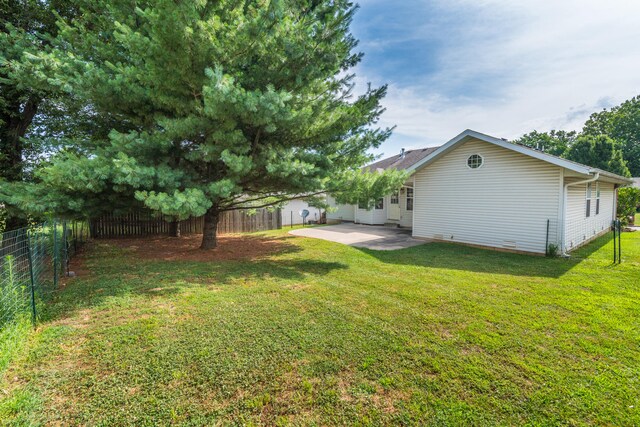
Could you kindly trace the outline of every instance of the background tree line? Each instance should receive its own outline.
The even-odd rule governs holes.
[[[545,151],[547,153],[628,177],[640,177],[640,96],[636,96],[612,108],[593,113],[584,125],[580,132],[572,131],[552,130],[548,132],[542,132],[534,131],[523,136],[514,142]],[[625,187],[618,190],[618,215],[626,222],[636,211],[640,204],[640,189],[632,187]]]
[[[625,176],[640,176],[640,96],[636,96],[612,108],[593,113],[584,125],[580,132],[572,131],[552,130],[548,132],[542,132],[534,131],[523,136],[514,142],[542,150],[548,153],[594,167]]]

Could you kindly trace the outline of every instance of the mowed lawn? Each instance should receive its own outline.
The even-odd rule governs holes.
[[[319,240],[291,237],[283,230],[222,241],[228,250],[207,260],[160,251],[153,258],[158,242],[96,242],[86,249],[80,264],[76,262],[78,277],[67,280],[50,313],[3,376],[0,388],[0,418],[5,424],[102,425],[425,425],[640,425],[640,232],[623,234],[623,264],[612,266],[612,242],[603,237],[566,260],[502,253],[449,244],[429,244],[389,253],[363,250]],[[246,257],[238,248],[253,248]]]

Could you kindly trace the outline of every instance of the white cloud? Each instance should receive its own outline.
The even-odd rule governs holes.
[[[423,13],[435,8],[441,13],[464,14],[464,20],[447,19],[449,33],[445,49],[438,53],[436,69],[410,84],[402,84],[391,75],[379,75],[375,67],[365,61],[358,71],[360,81],[371,81],[377,84],[389,82],[389,93],[384,102],[386,109],[381,125],[398,125],[394,136],[379,151],[394,152],[403,144],[421,146],[441,144],[466,128],[470,128],[501,137],[514,138],[532,130],[567,129],[580,129],[591,112],[613,105],[640,93],[640,2],[617,0],[579,0],[517,2],[496,0],[477,1],[471,0],[439,1],[427,5],[417,3],[415,7]],[[433,26],[429,25],[422,29],[411,28],[411,38],[422,37],[426,44],[433,35]],[[366,1],[362,5],[363,10],[371,2]],[[397,34],[399,40],[407,35]]]

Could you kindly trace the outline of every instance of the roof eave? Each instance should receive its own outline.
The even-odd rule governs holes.
[[[590,173],[592,175],[598,173],[601,178],[605,178],[606,181],[622,185],[629,185],[633,184],[633,180],[631,178],[627,178],[616,174],[595,168],[591,168]]]

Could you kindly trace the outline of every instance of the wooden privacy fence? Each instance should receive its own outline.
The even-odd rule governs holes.
[[[173,234],[173,221],[165,216],[156,217],[149,212],[133,212],[128,214],[118,215],[105,215],[90,220],[91,234],[93,238],[140,237],[144,236],[167,235]],[[250,215],[243,211],[228,211],[221,213],[217,231],[221,234],[252,232],[282,228],[282,218],[280,209],[272,210],[258,209],[255,214]],[[179,222],[181,234],[199,234],[203,233],[204,217],[193,217]]]

